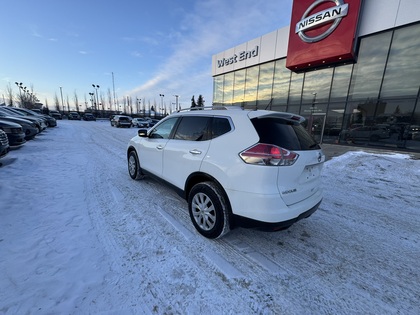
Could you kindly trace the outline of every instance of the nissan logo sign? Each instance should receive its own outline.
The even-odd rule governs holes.
[[[295,31],[303,41],[308,43],[312,43],[320,41],[328,36],[337,28],[343,17],[347,16],[348,12],[348,4],[345,4],[343,0],[317,0],[306,10],[301,19],[296,25]],[[333,22],[329,28],[323,33],[319,35],[311,37],[306,35],[305,32],[306,31],[312,30],[331,22]],[[315,8],[321,4],[328,2],[333,2],[335,6],[311,15],[309,15]]]

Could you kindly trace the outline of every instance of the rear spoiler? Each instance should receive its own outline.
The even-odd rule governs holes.
[[[271,113],[267,115],[260,116],[255,118],[259,119],[262,118],[279,118],[296,123],[300,123],[299,124],[306,120],[305,118],[299,115],[291,113],[282,112],[279,112],[275,113]]]

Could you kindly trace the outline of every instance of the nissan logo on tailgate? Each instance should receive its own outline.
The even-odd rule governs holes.
[[[348,12],[348,4],[346,4],[341,0],[317,0],[306,10],[301,19],[296,25],[295,31],[303,41],[308,43],[312,43],[320,41],[328,36],[337,28],[343,17],[347,16]],[[306,35],[305,32],[311,30],[315,29],[332,22],[331,26],[323,33],[319,35],[311,37]],[[309,15],[315,8],[321,4],[328,2],[333,2],[335,6],[319,12]]]

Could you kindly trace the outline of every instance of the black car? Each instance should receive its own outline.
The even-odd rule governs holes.
[[[7,135],[9,144],[11,146],[18,146],[23,144],[26,143],[25,136],[22,126],[16,123],[10,122],[5,121],[0,119],[0,129],[4,131]]]
[[[83,116],[83,120],[88,121],[96,121],[96,117],[93,114],[89,113],[85,113]]]
[[[25,108],[18,108],[14,107],[15,110],[20,112],[27,116],[29,116],[39,118],[45,121],[46,125],[49,127],[56,127],[57,125],[56,119],[48,115],[41,114]]]
[[[30,120],[30,121],[35,123],[38,130],[38,132],[40,132],[47,128],[47,126],[46,122],[42,119],[38,117],[25,115],[19,111],[15,110],[15,108],[11,107],[0,107],[0,111],[8,115],[17,117],[23,119]]]
[[[0,130],[0,158],[3,157],[8,154],[9,150],[9,144],[7,134],[2,130]]]
[[[80,115],[76,112],[70,112],[68,115],[68,120],[81,120],[81,119]]]
[[[26,140],[30,140],[34,138],[38,133],[39,132],[37,127],[35,123],[23,118],[20,118],[16,116],[10,116],[1,112],[0,113],[0,119],[4,120],[5,121],[16,123],[22,126],[23,130],[25,134],[25,138]]]
[[[50,110],[49,113],[49,115],[57,120],[62,120],[62,116],[60,112],[55,110]]]

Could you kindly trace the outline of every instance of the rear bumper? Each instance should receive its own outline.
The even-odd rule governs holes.
[[[270,230],[272,231],[284,229],[296,222],[311,215],[319,206],[323,198],[323,190],[319,186],[318,189],[310,196],[302,200],[291,205],[286,205],[280,194],[273,194],[265,195],[246,192],[230,191],[226,191],[230,202],[233,216],[232,220],[236,226],[258,228],[264,230]]]
[[[285,230],[295,223],[299,221],[312,215],[318,208],[322,200],[310,209],[302,213],[298,216],[289,220],[280,222],[272,223],[265,222],[247,218],[241,216],[235,215],[233,219],[233,225],[248,228],[252,228],[264,231],[274,232],[275,231]]]

